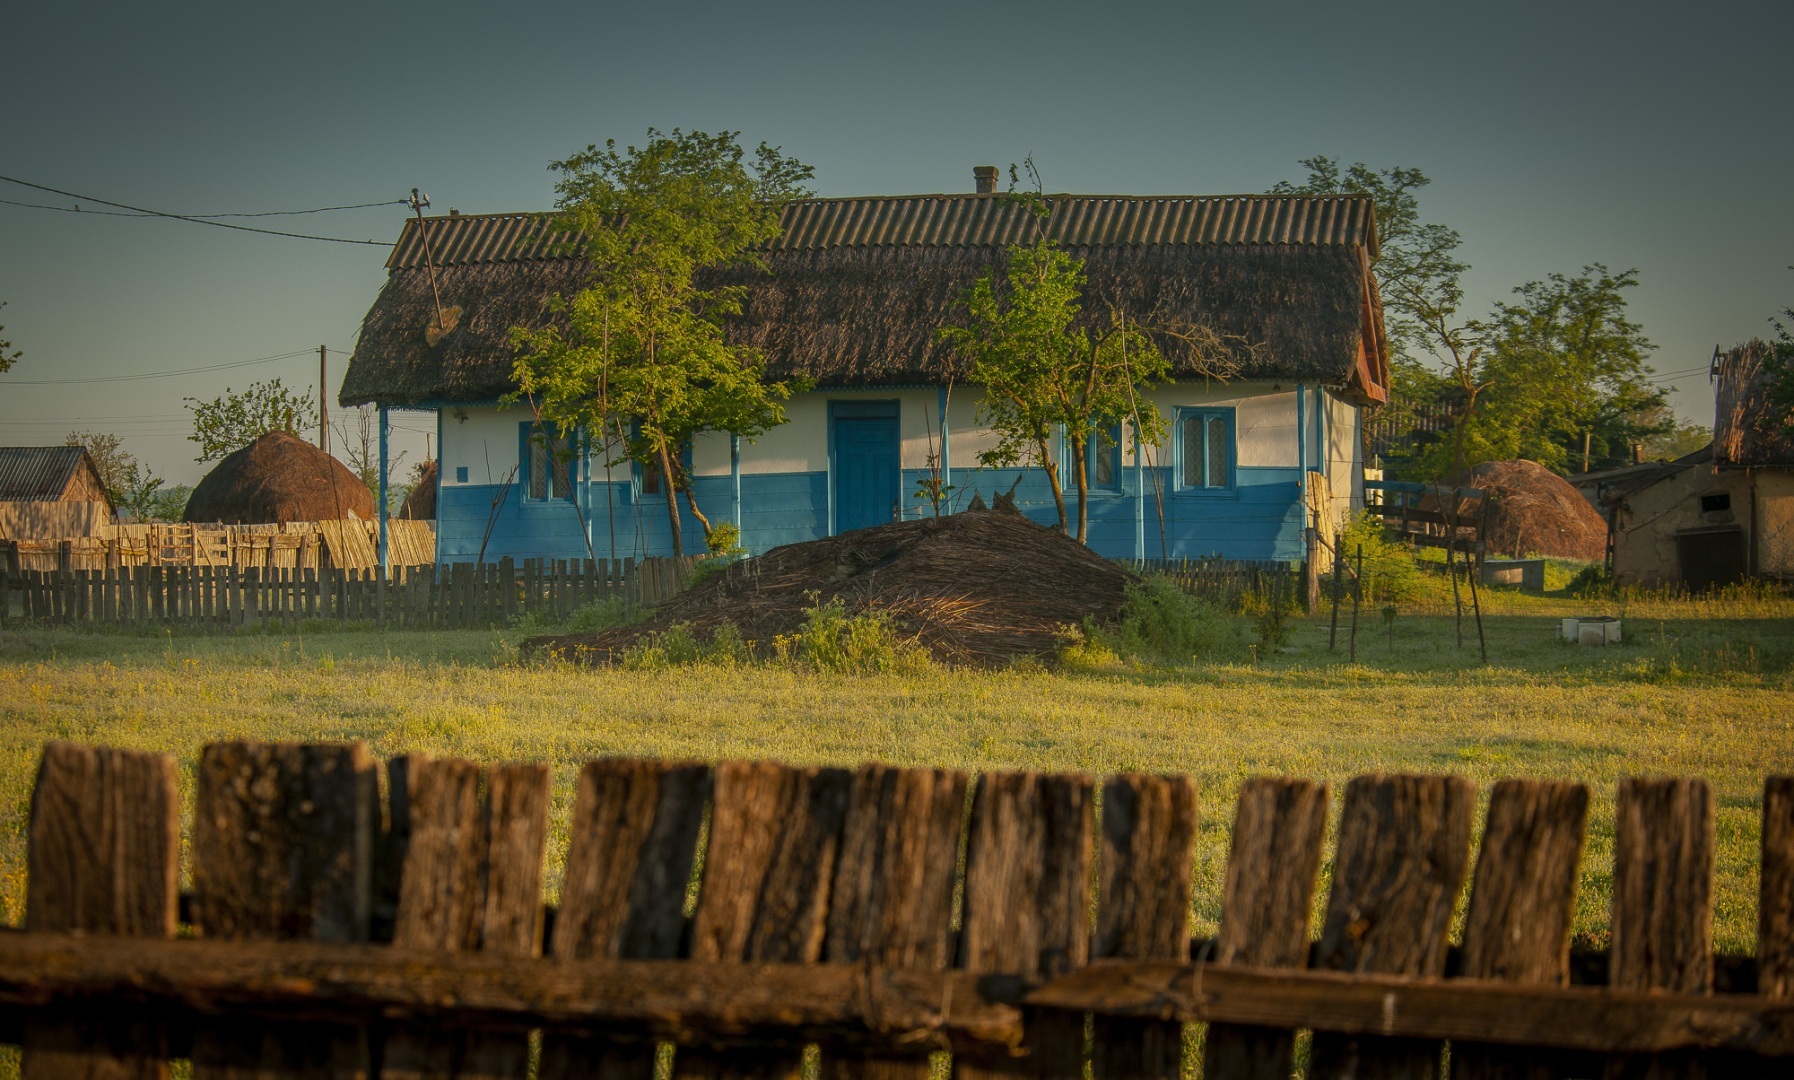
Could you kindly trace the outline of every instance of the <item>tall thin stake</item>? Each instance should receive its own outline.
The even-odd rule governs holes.
[[[1342,587],[1343,559],[1336,543],[1330,547],[1334,559],[1329,640],[1329,652],[1335,651],[1338,625],[1338,618]],[[1325,542],[1320,536],[1317,528],[1315,552],[1317,556]]]
[[[1363,558],[1362,543],[1357,545],[1354,587],[1354,600],[1352,611],[1350,634],[1350,658],[1352,663],[1356,664],[1356,643],[1362,594],[1363,572]]]

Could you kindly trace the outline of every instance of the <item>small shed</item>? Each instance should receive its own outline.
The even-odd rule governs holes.
[[[351,519],[370,520],[377,514],[374,499],[366,484],[334,457],[288,432],[278,431],[263,435],[250,444],[226,456],[195,487],[184,511],[185,522],[237,524],[264,524]]]
[[[14,447],[0,447],[0,540],[56,539],[92,536],[115,519],[115,508],[89,452],[82,446]]]
[[[1728,350],[1715,350],[1712,363],[1716,408],[1713,444],[1673,461],[1633,467],[1606,484],[1599,496],[1612,525],[1614,577],[1617,583],[1679,586],[1699,591],[1753,577],[1794,582],[1794,441],[1769,403],[1771,346],[1759,339]]]

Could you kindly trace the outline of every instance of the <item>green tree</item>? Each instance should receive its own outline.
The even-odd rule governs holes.
[[[1665,390],[1650,383],[1645,358],[1652,347],[1639,325],[1627,319],[1625,291],[1638,285],[1636,270],[1614,273],[1602,264],[1592,264],[1574,277],[1556,273],[1516,288],[1517,301],[1496,303],[1490,317],[1468,326],[1479,347],[1472,378],[1482,388],[1472,408],[1462,408],[1462,445],[1455,461],[1434,461],[1436,475],[1482,461],[1526,457],[1563,473],[1580,467],[1586,436],[1592,466],[1611,465],[1631,459],[1631,447],[1669,430]]]
[[[1439,355],[1451,351],[1444,338],[1462,301],[1461,277],[1470,267],[1456,256],[1462,241],[1458,232],[1446,226],[1421,221],[1418,192],[1431,182],[1419,168],[1399,166],[1376,170],[1360,161],[1342,171],[1337,159],[1319,156],[1299,161],[1310,173],[1302,182],[1281,181],[1271,188],[1273,194],[1370,195],[1376,212],[1379,256],[1373,268],[1381,291],[1387,336],[1396,359],[1415,359],[1415,349]],[[1399,394],[1404,369],[1399,363],[1394,369]]]
[[[0,374],[8,371],[22,356],[22,351],[15,348],[10,341],[0,337]],[[0,334],[3,334],[5,329],[4,325],[0,325]],[[5,302],[0,302],[0,309],[5,306]]]
[[[316,403],[310,391],[295,392],[284,387],[279,377],[264,383],[255,383],[240,394],[228,388],[222,395],[208,402],[190,397],[183,399],[193,416],[194,433],[187,438],[200,446],[200,452],[196,460],[202,463],[221,458],[271,432],[284,431],[294,434],[316,426]]]
[[[141,520],[165,522],[178,522],[182,520],[186,505],[192,493],[192,487],[183,483],[158,489],[145,508],[146,514]]]
[[[80,446],[87,450],[102,484],[115,505],[122,507],[134,472],[140,469],[138,460],[123,447],[121,438],[115,434],[86,431],[70,431],[65,436],[65,446]]]
[[[780,234],[779,214],[784,202],[810,194],[803,186],[814,170],[762,142],[749,162],[735,132],[650,131],[643,147],[595,146],[551,166],[561,173],[554,227],[579,230],[592,271],[588,284],[571,298],[552,298],[565,326],[511,329],[518,391],[510,400],[527,400],[545,429],[583,430],[591,440],[661,474],[676,555],[685,550],[675,492],[682,491],[708,539],[710,524],[693,495],[681,451],[698,435],[712,431],[752,437],[784,422],[783,403],[800,384],[764,380],[764,359],[755,349],[727,341],[724,324],[741,309],[746,287],[717,280],[721,272],[764,271],[763,246]]]
[[[1056,433],[1064,439],[1078,496],[1077,540],[1087,541],[1088,476],[1083,465],[1093,440],[1107,440],[1109,431],[1125,422],[1134,425],[1135,452],[1166,439],[1165,424],[1156,407],[1140,407],[1146,387],[1170,378],[1170,366],[1148,330],[1116,310],[1103,319],[1083,319],[1084,263],[1044,237],[1029,245],[1011,245],[1004,269],[983,275],[963,297],[964,321],[940,332],[970,363],[970,380],[984,390],[979,417],[996,433],[998,444],[980,454],[981,463],[999,468],[1031,463],[1043,469],[1053,494],[1060,529],[1071,533],[1058,460],[1051,447]]]
[[[1774,417],[1785,437],[1794,438],[1794,333],[1782,319],[1794,322],[1794,304],[1780,312],[1780,317],[1771,319],[1774,331],[1766,364],[1767,401]]]
[[[1651,460],[1673,460],[1704,448],[1711,443],[1713,434],[1710,426],[1696,422],[1678,421],[1666,406],[1659,421],[1668,424],[1667,429],[1658,434],[1648,436],[1643,442],[1645,456]]]

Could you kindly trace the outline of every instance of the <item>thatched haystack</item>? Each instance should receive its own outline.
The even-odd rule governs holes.
[[[437,490],[437,461],[425,461],[403,503],[397,516],[402,519],[415,520],[434,520],[436,516]]]
[[[892,524],[774,549],[763,556],[738,563],[658,609],[648,621],[588,635],[534,638],[523,648],[591,662],[610,661],[642,637],[684,622],[705,640],[726,620],[763,649],[778,635],[797,631],[813,603],[840,600],[850,613],[882,609],[943,663],[976,666],[994,666],[1020,656],[1049,656],[1062,642],[1061,631],[1090,617],[1103,624],[1116,622],[1132,574],[1056,530],[1039,526],[1012,510],[986,510]]]
[[[258,524],[347,519],[372,520],[377,514],[375,499],[366,486],[339,461],[307,442],[287,432],[272,432],[223,458],[194,488],[183,516],[185,522]]]
[[[1517,557],[1535,555],[1600,562],[1606,555],[1608,527],[1606,521],[1569,482],[1535,461],[1518,459],[1485,463],[1474,468],[1460,483],[1464,486],[1481,488],[1489,500],[1485,545],[1488,555]]]

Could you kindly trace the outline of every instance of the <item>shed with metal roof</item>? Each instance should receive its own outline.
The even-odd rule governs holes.
[[[116,510],[89,452],[82,446],[12,447],[0,447],[0,540],[68,538],[94,535],[99,526],[112,522]]]

